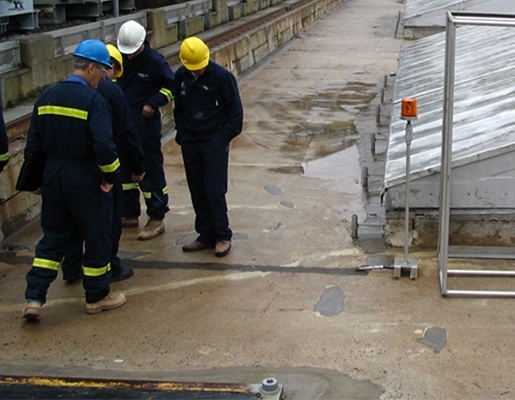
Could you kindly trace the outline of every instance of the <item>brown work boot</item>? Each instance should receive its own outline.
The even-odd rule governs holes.
[[[40,302],[29,301],[31,302],[27,302],[23,312],[22,317],[31,320],[35,321],[39,319],[42,306]]]
[[[101,312],[105,310],[109,310],[117,308],[122,306],[126,301],[126,296],[122,293],[109,293],[106,297],[99,301],[94,303],[86,303],[86,312],[89,314],[96,314]]]
[[[122,227],[126,228],[133,227],[137,227],[139,226],[139,222],[138,217],[123,217],[122,220]]]
[[[231,248],[231,240],[222,240],[216,242],[215,251],[215,255],[218,257],[222,257],[226,256],[229,252]]]
[[[149,219],[144,229],[140,232],[138,236],[138,240],[147,240],[152,239],[162,234],[165,230],[165,226],[163,220],[157,220],[150,218]]]
[[[214,246],[195,240],[195,241],[188,243],[183,245],[182,250],[185,252],[194,252],[203,250],[208,249],[212,249]]]

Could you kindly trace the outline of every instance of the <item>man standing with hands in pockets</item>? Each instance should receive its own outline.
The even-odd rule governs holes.
[[[229,144],[232,139],[241,133],[243,122],[243,109],[236,80],[232,73],[210,60],[210,52],[208,47],[199,37],[189,37],[182,42],[180,49],[180,59],[183,65],[176,71],[175,82],[175,102],[174,115],[176,126],[176,142],[181,146],[187,180],[195,213],[195,228],[199,235],[195,241],[185,244],[182,249],[186,252],[191,252],[215,248],[215,256],[222,257],[229,253],[232,243],[232,231],[229,226],[226,198],[228,175]]]

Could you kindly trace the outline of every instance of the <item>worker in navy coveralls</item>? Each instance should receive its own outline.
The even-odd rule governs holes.
[[[42,180],[42,205],[41,222],[43,237],[37,245],[32,267],[26,276],[27,284],[25,295],[27,302],[22,316],[32,321],[39,318],[42,305],[46,302],[48,288],[57,276],[60,263],[70,242],[77,231],[84,237],[85,247],[83,257],[83,284],[86,300],[86,313],[93,314],[122,306],[126,300],[124,294],[110,292],[111,214],[109,194],[120,164],[112,134],[109,112],[105,101],[95,88],[111,66],[109,54],[104,43],[97,40],[84,40],[74,51],[75,61],[74,74],[44,91],[35,104],[25,150],[25,158],[32,153],[42,153],[46,156]]]
[[[141,213],[139,188],[146,202],[148,220],[144,228],[138,235],[138,240],[148,240],[162,234],[165,229],[164,221],[165,214],[169,211],[168,204],[168,190],[165,177],[161,147],[161,117],[160,108],[170,102],[173,98],[173,90],[174,74],[164,57],[158,52],[152,48],[146,38],[146,29],[136,21],[131,20],[124,23],[120,28],[117,39],[118,50],[124,55],[124,75],[116,81],[125,94],[142,143],[145,157],[145,176],[139,184],[131,180],[131,175],[124,170],[122,179],[124,192],[123,223],[125,227],[136,227],[139,223],[138,218]]]
[[[8,148],[8,138],[6,128],[2,111],[0,110],[0,172],[1,172],[7,163],[9,159]]]
[[[131,176],[132,182],[140,182],[144,176],[144,155],[128,105],[123,93],[119,86],[114,83],[113,79],[120,78],[123,74],[123,59],[121,54],[114,45],[106,44],[111,58],[112,68],[108,72],[106,78],[99,82],[97,89],[107,102],[112,120],[113,134],[119,156],[122,172],[124,167]],[[120,281],[131,277],[134,273],[132,268],[122,265],[118,252],[122,229],[122,215],[123,197],[121,177],[117,173],[111,192],[113,200],[113,205],[111,267],[111,282]],[[77,244],[72,246],[62,263],[63,278],[67,283],[72,283],[82,277],[82,258],[83,242],[82,237],[77,237]]]
[[[180,59],[183,65],[176,71],[174,116],[176,125],[176,142],[181,146],[187,180],[195,213],[195,228],[199,235],[197,239],[183,246],[183,251],[191,252],[215,247],[215,255],[222,258],[231,250],[232,232],[229,226],[226,198],[228,175],[229,142],[241,133],[243,121],[243,109],[235,77],[230,72],[210,60],[209,47],[198,37],[191,37],[184,40],[180,48]]]

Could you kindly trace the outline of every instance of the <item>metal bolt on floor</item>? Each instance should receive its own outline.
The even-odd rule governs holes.
[[[263,380],[261,384],[260,392],[263,400],[280,400],[281,398],[283,386],[278,383],[277,379],[271,377]]]

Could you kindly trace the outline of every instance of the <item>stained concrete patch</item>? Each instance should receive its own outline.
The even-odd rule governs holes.
[[[286,208],[294,208],[294,204],[288,201],[282,201],[281,200],[280,205]]]
[[[245,233],[238,232],[234,232],[233,235],[233,240],[247,240],[249,239],[249,235]]]
[[[438,327],[430,327],[425,330],[422,336],[418,341],[421,343],[433,348],[437,354],[446,346],[447,342],[447,333],[445,329]]]
[[[314,311],[319,312],[323,316],[332,316],[337,315],[344,310],[344,297],[343,290],[338,286],[332,286],[325,289],[316,305],[315,306]]]
[[[281,189],[279,187],[271,185],[266,185],[268,186],[264,186],[264,188],[269,194],[274,195],[279,195],[283,193]]]

